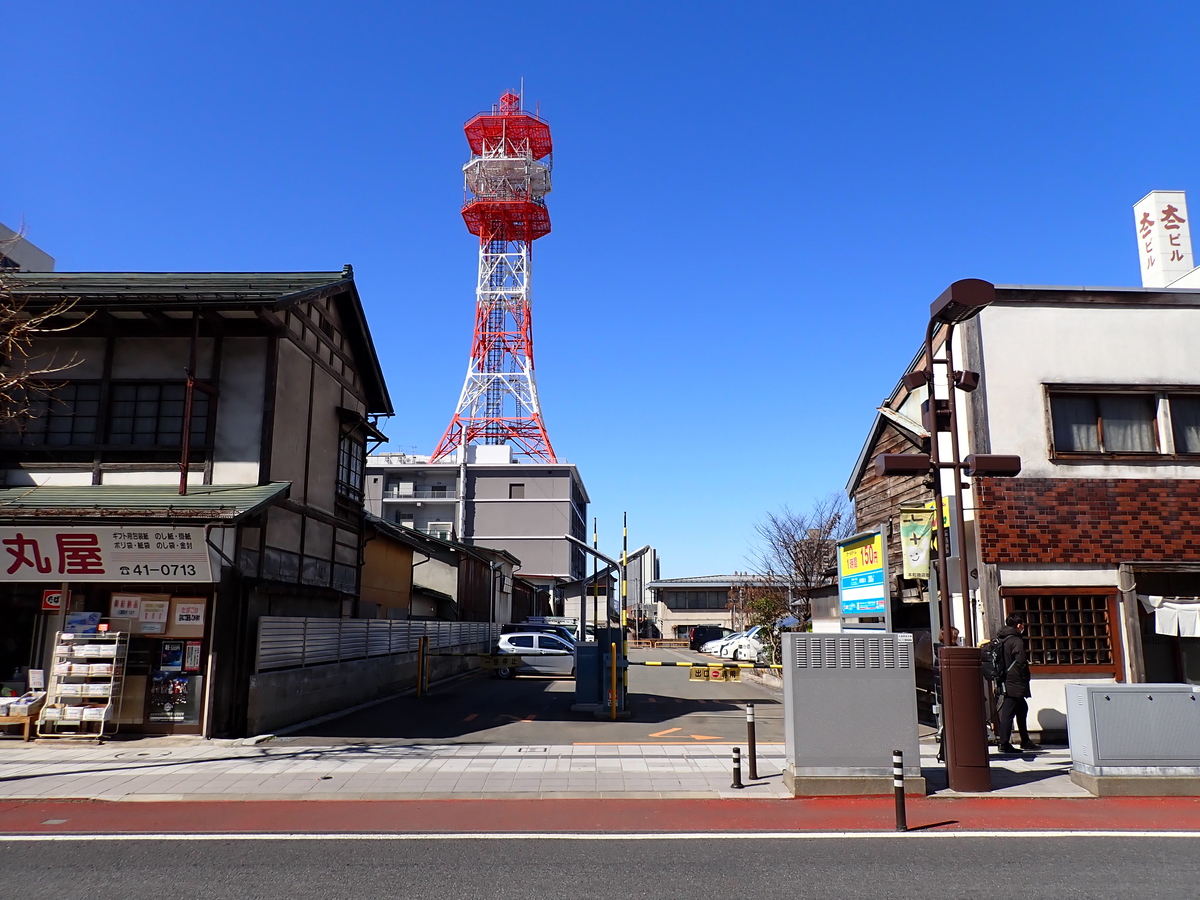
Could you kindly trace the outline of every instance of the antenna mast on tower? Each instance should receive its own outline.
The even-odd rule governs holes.
[[[551,189],[552,143],[548,123],[522,109],[520,96],[507,91],[490,113],[478,113],[464,128],[473,155],[463,167],[466,199],[461,213],[469,231],[480,239],[474,340],[465,381],[454,417],[431,457],[433,463],[475,443],[511,445],[514,455],[541,462],[556,462],[539,406],[534,373],[530,288],[532,243],[552,230],[544,199]]]

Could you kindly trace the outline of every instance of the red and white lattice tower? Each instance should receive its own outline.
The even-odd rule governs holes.
[[[556,462],[539,405],[534,372],[530,287],[532,243],[552,230],[543,197],[551,190],[552,143],[548,123],[522,109],[519,96],[506,92],[491,112],[474,116],[464,128],[473,155],[464,166],[466,198],[462,213],[469,231],[480,239],[474,340],[465,380],[454,417],[430,459],[435,462],[475,443],[511,445],[514,456],[545,462]]]

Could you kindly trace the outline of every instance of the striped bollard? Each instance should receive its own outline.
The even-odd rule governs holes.
[[[895,793],[896,815],[896,832],[907,832],[903,762],[903,752],[895,749],[892,754],[893,776],[893,784]]]
[[[732,751],[733,767],[733,780],[731,787],[735,789],[742,789],[744,786],[741,779],[741,756],[739,747],[734,747]]]
[[[751,781],[757,781],[758,777],[756,761],[756,733],[754,711],[754,704],[751,702],[746,704],[746,713],[748,744],[748,776]]]

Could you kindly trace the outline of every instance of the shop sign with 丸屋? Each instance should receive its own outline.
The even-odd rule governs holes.
[[[838,542],[839,596],[842,616],[860,616],[877,617],[886,615],[888,594],[887,588],[882,533],[872,532]]]
[[[0,527],[0,582],[114,582],[209,582],[213,580],[203,528],[136,525],[118,527]]]

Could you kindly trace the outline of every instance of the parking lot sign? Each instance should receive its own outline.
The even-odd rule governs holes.
[[[838,578],[841,619],[880,618],[884,620],[881,627],[886,630],[890,624],[889,595],[887,581],[886,552],[881,529],[855,536],[838,542]],[[879,627],[865,624],[864,627]]]

